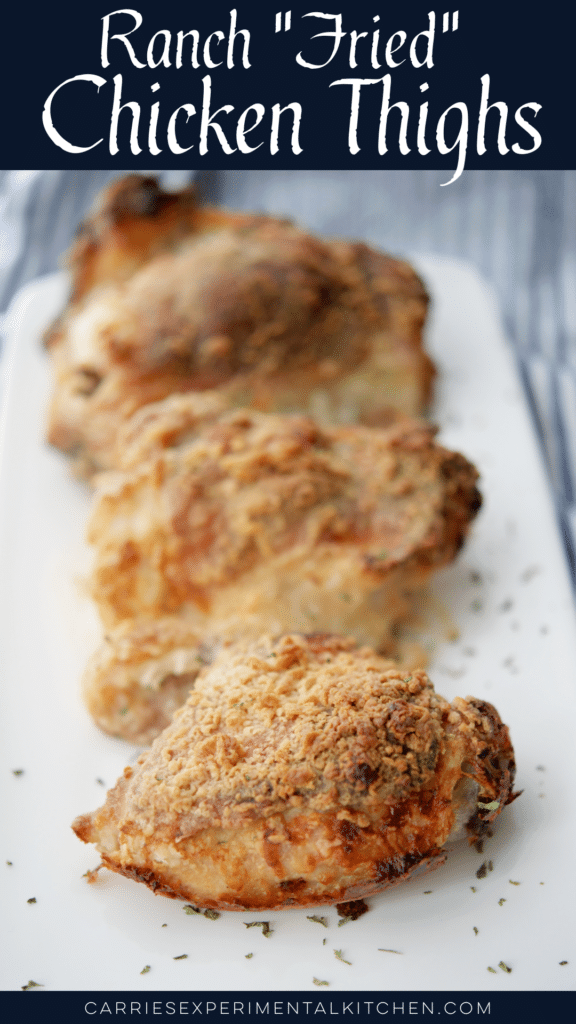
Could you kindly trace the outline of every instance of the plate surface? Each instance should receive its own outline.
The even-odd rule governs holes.
[[[98,640],[98,623],[81,585],[90,558],[82,539],[90,502],[86,488],[70,479],[66,462],[43,444],[43,430],[50,383],[39,335],[65,300],[66,280],[62,274],[39,280],[21,291],[11,311],[0,473],[0,648],[2,652],[2,851],[0,869],[7,947],[0,966],[2,989],[17,989],[31,979],[53,990],[314,990],[313,978],[329,982],[330,990],[554,990],[574,988],[576,956],[569,906],[574,906],[574,851],[576,847],[576,773],[573,736],[576,707],[576,630],[570,586],[542,465],[492,293],[471,268],[451,260],[415,260],[435,299],[427,344],[439,367],[435,414],[444,444],[460,449],[480,467],[485,504],[459,562],[440,574],[433,591],[460,633],[451,643],[441,637],[433,645],[430,672],[438,691],[450,699],[469,694],[492,701],[510,726],[518,763],[517,787],[525,792],[504,814],[482,854],[464,844],[452,852],[446,867],[372,898],[370,913],[340,928],[335,908],[322,909],[329,928],[308,920],[306,911],[222,915],[217,921],[184,915],[181,904],[152,894],[145,887],[103,870],[92,886],[81,876],[98,863],[98,855],[74,837],[69,824],[77,814],[95,808],[135,753],[133,747],[100,734],[82,707],[78,684],[86,659]],[[267,917],[274,932],[269,938],[244,923]],[[494,867],[478,880],[477,869],[490,860]],[[334,957],[339,949],[349,965]]]

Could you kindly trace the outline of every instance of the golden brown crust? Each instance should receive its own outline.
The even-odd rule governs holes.
[[[83,677],[83,695],[87,707],[97,725],[106,732],[146,747],[169,724],[175,711],[184,704],[201,668],[210,663],[222,644],[220,640],[201,636],[182,619],[171,618],[134,623],[125,621],[107,634],[98,650],[90,658]]]
[[[434,367],[422,348],[422,331],[427,305],[426,291],[410,266],[358,243],[323,241],[282,220],[197,207],[192,191],[166,196],[151,180],[134,177],[115,186],[83,230],[73,254],[74,284],[72,301],[48,337],[57,382],[48,425],[50,442],[73,456],[86,475],[96,468],[114,466],[114,441],[119,427],[136,409],[174,393],[218,388],[228,405],[250,405],[261,409],[314,412],[324,419],[377,421],[389,406],[412,414],[421,412],[429,397]]]
[[[100,811],[78,818],[73,827],[82,840],[96,843],[106,866],[142,881],[157,891],[203,906],[224,909],[268,909],[336,903],[369,895],[444,858],[442,847],[469,822],[492,821],[510,797],[514,774],[513,752],[507,731],[490,705],[460,698],[451,705],[437,695],[422,670],[404,676],[372,652],[336,637],[289,636],[223,652],[212,666],[200,674],[184,708],[133,769],[128,768]]]
[[[464,458],[435,444],[432,428],[418,421],[403,422],[385,430],[361,427],[320,428],[308,418],[269,415],[247,410],[226,413],[198,426],[194,396],[188,396],[193,437],[188,436],[185,419],[179,419],[179,433],[153,426],[153,409],[148,410],[149,459],[141,444],[136,444],[133,468],[101,476],[88,537],[97,549],[91,591],[108,626],[124,620],[187,613],[190,623],[212,635],[233,636],[249,632],[326,629],[347,633],[380,646],[390,641],[389,630],[410,609],[409,590],[423,583],[432,570],[453,559],[480,504],[476,471]],[[159,421],[175,422],[166,403],[157,410]],[[161,447],[167,435],[174,447]],[[177,399],[179,417],[183,400]]]
[[[69,306],[75,305],[91,290],[103,284],[125,280],[155,255],[179,244],[186,237],[200,235],[223,224],[249,222],[253,216],[199,205],[194,187],[189,187],[177,192],[163,192],[154,177],[131,174],[112,183],[97,197],[92,211],[80,226],[67,260],[72,276],[72,287]],[[48,346],[57,340],[51,329],[46,337]]]

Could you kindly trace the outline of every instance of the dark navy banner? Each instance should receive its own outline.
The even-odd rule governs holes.
[[[272,168],[401,168],[446,169],[455,181],[466,168],[576,168],[573,122],[572,56],[576,25],[575,5],[555,0],[534,7],[515,0],[502,4],[455,1],[411,0],[398,4],[376,0],[321,0],[271,3],[215,0],[206,4],[171,1],[129,0],[125,7],[110,0],[39,5],[13,4],[3,15],[3,167],[8,168]]]
[[[3,1005],[6,1020],[34,1024],[49,1020],[87,1024],[91,1021],[144,1021],[163,1020],[175,1022],[194,1020],[199,1024],[209,1020],[247,1021],[267,1024],[273,1020],[300,1023],[309,1019],[355,1024],[400,1021],[431,1021],[440,1017],[443,1022],[482,1021],[491,1024],[509,1024],[520,1020],[525,1024],[573,1019],[576,999],[568,992],[320,992],[155,992],[41,993],[37,989],[35,994],[3,993]]]

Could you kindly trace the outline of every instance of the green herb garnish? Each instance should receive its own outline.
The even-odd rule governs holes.
[[[340,919],[338,923],[338,927],[340,927],[351,921],[355,919],[351,916],[345,916]]]
[[[506,899],[504,898],[500,898],[498,902],[498,905],[501,906],[506,902]]]
[[[336,958],[342,962],[351,966],[351,962],[346,960],[343,956],[342,950],[333,950],[334,954]]]
[[[493,968],[490,966],[489,965],[487,969],[490,973],[497,974],[497,971]]]
[[[28,990],[38,987],[45,987],[41,983],[37,983],[30,979],[27,985],[21,986],[21,989],[25,991]]]
[[[492,811],[497,810],[500,805],[500,801],[495,800],[488,803],[478,802],[477,806],[482,809]]]
[[[506,973],[512,973],[512,969],[503,961],[500,961],[498,965],[502,971],[503,970]]]
[[[17,777],[22,776],[24,773],[24,769],[16,769],[14,770],[13,771],[13,775]],[[36,983],[31,983],[34,984]]]
[[[182,954],[180,955],[172,958],[175,960],[181,960],[187,958],[188,958],[188,954]]]
[[[252,953],[250,953],[245,955],[245,958],[248,959],[252,958],[254,954]]]
[[[220,912],[213,910],[203,910],[190,904],[187,904],[182,908],[187,915],[200,916],[204,916],[211,920],[217,920],[220,916]]]
[[[517,886],[521,884],[519,881],[516,881],[509,879],[509,884],[511,884]]]
[[[27,901],[28,904],[35,904],[37,901],[38,900],[34,897],[30,898]]]
[[[142,970],[140,973],[142,975],[147,974],[151,969],[150,965],[146,965]]]
[[[262,929],[262,933],[265,937],[269,937],[273,932],[268,921],[256,921],[254,922],[243,922],[247,928],[255,927],[259,927]]]
[[[329,982],[324,980],[320,980],[314,977],[313,978],[313,983],[317,986],[329,986]]]
[[[401,952],[393,949],[390,949],[378,948],[378,951],[382,951],[385,952],[399,955],[403,955]]]
[[[328,924],[327,918],[316,915],[307,916],[307,920],[317,923],[327,928]]]
[[[473,930],[476,936],[477,935],[479,934],[479,929],[475,926],[474,925]]]

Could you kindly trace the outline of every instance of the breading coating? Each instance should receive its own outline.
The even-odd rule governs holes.
[[[362,244],[318,239],[287,221],[196,206],[191,189],[174,197],[163,194],[152,180],[132,176],[105,195],[96,214],[88,221],[73,252],[74,283],[71,303],[47,336],[56,382],[48,429],[50,443],[74,457],[77,470],[89,476],[95,469],[115,467],[116,435],[123,422],[139,408],[174,393],[217,389],[228,405],[247,405],[265,410],[306,412],[334,422],[380,422],[390,408],[418,415],[427,403],[434,370],[422,347],[422,330],[428,302],[424,287],[410,266]]]
[[[469,698],[449,703],[436,693],[423,670],[404,676],[370,650],[337,637],[292,635],[228,649],[199,674],[186,704],[133,769],[128,767],[100,810],[77,818],[72,827],[82,840],[96,844],[105,866],[145,883],[156,892],[212,909],[254,910],[339,903],[373,894],[417,871],[444,861],[444,845],[467,829],[470,836],[481,834],[511,799],[515,767],[508,731],[491,705]]]
[[[88,536],[96,551],[91,590],[107,628],[126,620],[154,619],[183,614],[198,634],[228,638],[296,630],[306,633],[317,630],[347,634],[382,649],[392,647],[392,628],[411,612],[414,589],[455,556],[480,505],[476,471],[466,459],[437,445],[430,425],[406,420],[386,429],[359,427],[321,428],[309,418],[273,415],[247,410],[230,411],[205,421],[196,415],[196,396],[173,398],[142,411],[147,423],[125,455],[130,468],[100,475]],[[191,411],[187,421],[182,411],[187,402]]]
[[[222,639],[202,636],[183,619],[173,617],[134,623],[126,620],[108,633],[99,648],[90,659],[83,676],[83,697],[90,714],[102,730],[146,747],[169,724],[175,711],[184,704],[200,670],[211,661],[223,645]]]

